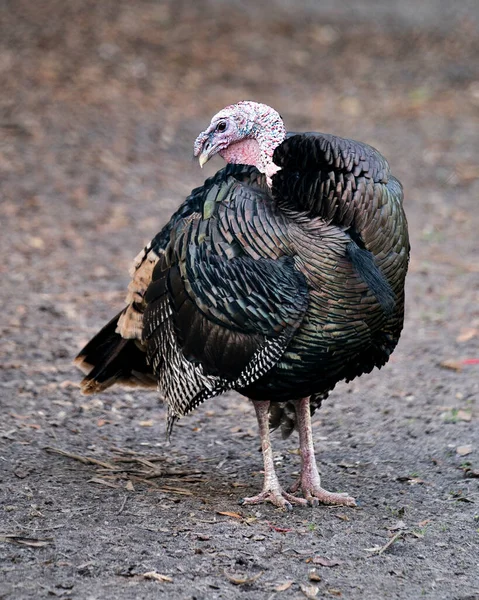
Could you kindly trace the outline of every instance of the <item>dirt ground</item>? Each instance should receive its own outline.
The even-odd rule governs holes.
[[[2,0],[0,10],[0,112],[1,330],[0,361],[0,598],[154,599],[298,599],[302,598],[474,600],[479,598],[479,251],[478,236],[479,44],[477,3],[424,2],[415,14],[415,3],[363,2],[269,2],[86,0]],[[347,490],[359,500],[359,508],[296,509],[288,515],[268,506],[240,508],[237,500],[260,489],[262,463],[252,406],[237,394],[211,400],[179,424],[170,446],[165,445],[164,412],[155,393],[118,389],[98,397],[81,397],[72,358],[89,337],[122,306],[130,262],[191,189],[222,164],[212,160],[203,173],[192,159],[192,141],[218,109],[241,98],[268,102],[281,112],[289,129],[326,131],[366,141],[381,149],[404,184],[413,251],[407,289],[407,316],[403,337],[387,368],[336,388],[313,422],[318,459],[325,485],[334,491]],[[273,441],[279,476],[286,485],[300,469],[296,436],[285,443],[275,434]]]

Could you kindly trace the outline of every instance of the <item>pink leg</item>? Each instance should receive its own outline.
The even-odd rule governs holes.
[[[298,428],[300,443],[301,459],[302,465],[300,479],[290,490],[294,492],[301,488],[304,496],[309,505],[315,506],[321,503],[329,505],[337,505],[356,506],[355,499],[343,493],[333,493],[326,490],[321,487],[320,476],[317,467],[312,436],[310,406],[309,398],[304,398],[296,402],[296,411],[298,422]]]
[[[253,401],[257,417],[261,440],[264,463],[264,480],[263,491],[256,496],[244,498],[239,503],[243,505],[248,504],[259,504],[265,502],[269,502],[280,508],[291,510],[292,504],[307,505],[306,500],[293,496],[282,489],[279,483],[275,470],[269,432],[269,401]]]

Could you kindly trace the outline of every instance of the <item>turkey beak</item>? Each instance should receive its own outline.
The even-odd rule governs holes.
[[[204,168],[203,167],[209,160],[211,156],[204,150],[203,150],[201,154],[199,156],[199,162],[200,168]]]
[[[204,144],[201,152],[199,156],[199,164],[201,168],[205,165],[216,152],[216,148],[214,143],[212,139],[213,135],[210,135],[206,140]]]

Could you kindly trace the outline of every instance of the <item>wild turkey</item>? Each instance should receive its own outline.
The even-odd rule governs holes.
[[[241,502],[251,504],[267,501],[289,510],[292,504],[333,504],[354,506],[354,498],[324,490],[320,485],[311,432],[311,415],[340,379],[348,381],[386,363],[398,341],[403,324],[404,285],[409,255],[407,224],[402,205],[402,185],[390,173],[388,163],[377,150],[365,144],[321,133],[286,134],[280,114],[262,103],[241,102],[221,110],[198,137],[194,147],[201,166],[217,153],[230,163],[191,194],[170,221],[136,259],[127,298],[127,307],[99,332],[77,357],[77,364],[88,373],[81,385],[85,393],[99,392],[116,382],[138,385],[157,385],[168,407],[168,431],[176,420],[209,398],[232,388],[252,400],[257,414],[263,451],[265,476],[263,492]],[[288,494],[281,488],[275,472],[269,434],[270,427],[280,427],[286,437],[295,427],[299,433],[302,467],[299,481]],[[292,495],[301,488],[303,498]]]

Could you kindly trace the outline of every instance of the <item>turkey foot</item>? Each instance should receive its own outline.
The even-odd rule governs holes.
[[[302,498],[298,498],[288,493],[281,488],[275,470],[269,432],[269,413],[270,401],[252,401],[256,412],[259,427],[264,463],[264,480],[263,491],[259,494],[255,496],[243,498],[240,502],[241,505],[258,504],[265,502],[269,502],[281,509],[292,510],[292,504],[307,505],[307,501]]]
[[[282,489],[279,484],[270,486],[259,494],[255,496],[243,498],[239,502],[240,505],[253,505],[268,502],[279,508],[291,511],[294,504],[303,506],[307,506],[307,500],[293,496]]]
[[[330,492],[321,487],[320,476],[317,467],[312,436],[310,406],[309,398],[303,398],[296,403],[296,410],[298,422],[298,429],[300,441],[301,461],[302,462],[300,479],[288,490],[293,493],[301,489],[306,503],[311,506],[316,506],[320,503],[330,505],[356,506],[355,499],[349,496],[345,493],[336,493]]]
[[[288,489],[289,492],[294,493],[301,489],[304,497],[304,503],[310,506],[317,506],[320,504],[340,506],[356,506],[355,499],[346,493],[336,493],[328,491],[321,487],[319,474],[317,474],[317,480],[313,473],[306,473],[303,471],[299,480]]]

